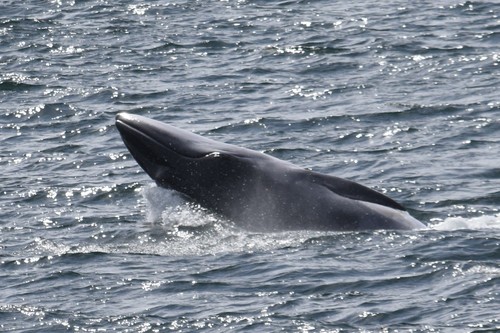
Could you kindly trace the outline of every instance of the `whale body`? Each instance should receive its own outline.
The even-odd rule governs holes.
[[[303,169],[290,163],[260,152],[212,140],[161,122],[137,115],[119,113],[116,117],[116,125],[126,146],[136,161],[155,182],[158,186],[175,190],[186,196],[191,200],[247,229],[262,231],[302,230],[331,230],[422,229],[426,226],[411,216],[401,205],[383,194],[352,181]]]

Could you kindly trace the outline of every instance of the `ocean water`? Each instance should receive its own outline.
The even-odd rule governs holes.
[[[0,318],[0,332],[491,332],[500,330],[500,4],[496,1],[263,1],[134,1],[78,0],[30,1],[0,1]],[[130,156],[114,126],[114,116],[122,111],[143,115],[222,141],[258,150],[312,170],[351,179],[384,193],[406,206],[411,214],[429,226],[428,230],[405,232],[310,232],[257,233],[244,230],[186,201],[177,193],[157,188]]]

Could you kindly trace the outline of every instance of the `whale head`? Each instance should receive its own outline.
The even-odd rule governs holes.
[[[234,201],[242,201],[247,200],[249,187],[256,182],[256,169],[274,158],[270,156],[248,149],[215,141],[158,121],[141,116],[124,113],[119,113],[116,117],[116,125],[126,146],[136,161],[160,187],[169,188],[180,192],[201,204],[226,215],[231,215],[229,211],[235,206]]]

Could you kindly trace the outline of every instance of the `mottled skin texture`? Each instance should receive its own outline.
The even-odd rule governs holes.
[[[128,149],[139,164],[159,186],[176,190],[203,206],[233,221],[243,227],[254,230],[269,231],[308,229],[316,230],[418,229],[426,227],[410,216],[403,207],[391,199],[375,191],[351,181],[306,170],[268,155],[248,149],[214,141],[160,122],[140,116],[121,113],[117,116],[116,125]]]

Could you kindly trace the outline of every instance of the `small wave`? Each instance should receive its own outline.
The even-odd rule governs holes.
[[[16,92],[23,91],[28,91],[40,89],[43,89],[44,87],[43,85],[20,82],[17,82],[13,80],[6,80],[1,82],[0,83],[0,91],[12,91]]]
[[[449,217],[431,227],[432,229],[439,230],[458,230],[469,229],[473,230],[486,229],[500,229],[500,213],[495,215],[486,215],[475,217],[468,218],[464,217]]]

